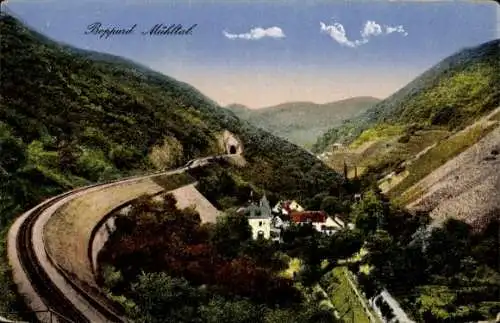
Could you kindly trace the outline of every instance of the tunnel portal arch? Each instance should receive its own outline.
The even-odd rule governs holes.
[[[233,134],[226,130],[223,135],[223,141],[225,153],[230,155],[241,154],[243,153],[243,148],[241,142]]]

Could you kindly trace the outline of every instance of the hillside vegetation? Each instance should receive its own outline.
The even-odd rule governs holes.
[[[322,134],[333,126],[340,125],[341,121],[357,116],[381,100],[371,97],[356,97],[348,99],[324,104],[318,104],[310,102],[290,102],[270,107],[258,109],[250,109],[242,105],[234,104],[226,107],[242,119],[246,120],[253,124],[303,147],[310,148]]]
[[[399,197],[413,185],[449,160],[477,142],[497,126],[494,115],[484,126],[479,124],[472,129],[463,130],[487,115],[500,105],[500,40],[494,40],[472,48],[465,49],[447,58],[426,72],[393,95],[377,104],[360,116],[344,122],[342,126],[329,130],[314,146],[314,152],[331,151],[332,143],[343,143],[347,146],[332,150],[327,161],[334,169],[341,170],[345,161],[350,166],[358,166],[358,176],[367,171],[382,179],[380,187],[394,197]]]
[[[342,126],[333,128],[317,141],[313,150],[317,152],[327,150],[330,145],[338,141],[349,143],[356,139],[362,132],[377,124],[385,123],[409,125],[418,125],[423,127],[440,126],[448,130],[453,131],[464,127],[499,105],[500,99],[500,62],[498,58],[500,54],[500,40],[494,40],[475,47],[465,49],[445,59],[427,71],[393,95],[375,105],[360,116],[345,122]]]
[[[4,229],[14,217],[43,199],[79,185],[181,165],[191,158],[223,153],[217,142],[223,130],[231,131],[242,140],[247,167],[230,169],[243,181],[277,196],[300,199],[329,191],[340,177],[306,151],[238,119],[233,113],[221,108],[190,86],[122,58],[110,55],[82,50],[59,44],[30,29],[11,16],[2,14],[0,22],[1,35],[0,116],[0,227]],[[0,287],[9,286],[6,260],[0,260]],[[0,312],[12,310],[11,298],[4,304],[4,292],[0,298]],[[0,253],[3,257],[5,252],[2,247]],[[158,155],[170,157],[161,159]]]

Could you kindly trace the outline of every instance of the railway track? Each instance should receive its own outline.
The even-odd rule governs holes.
[[[79,322],[85,323],[90,321],[59,289],[52,281],[40,263],[37,257],[32,239],[34,225],[42,213],[54,204],[68,196],[99,185],[92,186],[79,189],[60,195],[46,203],[36,208],[32,212],[21,225],[16,243],[16,249],[24,251],[19,253],[20,263],[30,282],[35,291],[44,303],[54,312],[62,314],[57,317],[58,321],[68,323]],[[62,271],[56,264],[52,263],[61,275],[65,278],[66,282],[70,285],[95,309],[110,322],[124,322],[123,319],[83,290]]]
[[[106,186],[171,173],[204,166],[211,161],[225,157],[223,155],[213,157],[196,159],[190,162],[185,166],[174,171],[168,172],[163,171],[145,176],[137,176],[81,187],[59,195],[43,202],[23,215],[18,219],[19,225],[14,224],[9,233],[14,237],[12,244],[13,248],[9,248],[9,257],[13,257],[23,273],[13,273],[19,287],[29,294],[29,306],[38,313],[48,309],[49,313],[55,313],[55,316],[51,315],[50,322],[77,323],[126,322],[125,318],[119,315],[110,303],[102,299],[102,295],[95,295],[84,288],[77,280],[73,278],[51,259],[50,255],[45,250],[45,246],[39,243],[34,243],[35,227],[40,217],[51,207],[72,195],[102,186]],[[67,295],[61,290],[61,284],[70,287],[71,293]],[[51,266],[43,265],[41,253],[46,255],[46,260]],[[37,319],[44,322],[49,318],[45,315],[38,315]],[[54,269],[59,277],[54,280]],[[94,313],[89,316],[87,311]],[[95,317],[103,318],[96,321]],[[94,317],[93,321],[88,317]],[[51,271],[49,267],[53,267]]]
[[[18,238],[16,242],[18,250],[25,251],[19,253],[20,262],[33,288],[45,304],[50,304],[51,309],[59,313],[63,313],[68,320],[58,319],[64,322],[89,322],[85,316],[79,311],[55,285],[48,276],[38,261],[35,252],[31,237],[33,232],[33,227],[40,214],[55,202],[72,193],[67,193],[60,197],[55,199],[50,203],[46,203],[45,205],[37,207],[33,212],[22,224],[20,228]]]

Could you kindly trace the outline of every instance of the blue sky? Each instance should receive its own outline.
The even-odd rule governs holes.
[[[21,0],[8,2],[7,7],[30,26],[55,39],[80,47],[117,54],[140,62],[161,72],[192,84],[213,99],[223,104],[237,102],[256,108],[291,101],[329,102],[354,96],[369,95],[383,98],[394,92],[440,60],[462,48],[476,45],[498,37],[497,6],[494,2],[479,2],[449,1],[445,2],[359,1],[140,1],[108,0],[104,1]],[[139,31],[147,30],[158,23],[170,24],[197,25],[191,36],[144,36]],[[84,33],[88,25],[100,21],[103,26],[127,28],[137,23],[137,31],[129,35],[113,35],[106,39]],[[324,22],[323,32],[319,25]],[[365,37],[360,33],[365,29]]]

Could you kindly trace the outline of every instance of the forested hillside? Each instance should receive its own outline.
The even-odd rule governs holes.
[[[359,117],[345,122],[342,126],[333,128],[320,138],[314,146],[314,151],[321,152],[337,141],[349,143],[358,137],[363,131],[376,125],[393,124],[428,126],[442,126],[450,130],[463,128],[482,115],[498,106],[500,101],[500,62],[498,58],[500,54],[500,40],[494,40],[475,47],[464,49],[440,62],[400,90],[371,108]]]
[[[330,190],[338,181],[339,176],[302,149],[238,119],[233,113],[219,107],[190,86],[121,58],[110,55],[84,51],[58,44],[33,31],[11,16],[2,15],[0,22],[1,37],[0,112],[0,227],[4,228],[16,216],[44,198],[80,185],[160,169],[177,167],[192,158],[222,153],[217,144],[220,133],[226,129],[238,136],[243,142],[248,167],[231,169],[232,174],[244,183],[273,195],[300,199]],[[8,275],[2,266],[0,270],[0,291],[8,286],[4,281]]]

